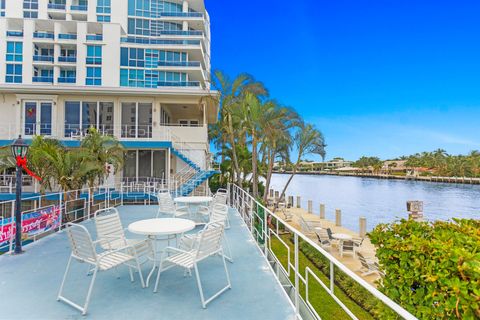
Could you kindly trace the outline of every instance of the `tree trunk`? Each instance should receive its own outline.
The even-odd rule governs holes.
[[[266,180],[266,184],[264,196],[263,198],[265,202],[267,201],[270,187],[271,179],[273,171],[274,163],[274,159],[273,155],[274,151],[270,151],[269,153],[268,160],[269,165],[268,166],[268,170]]]
[[[236,176],[237,183],[239,187],[242,187],[242,178],[237,156],[236,149],[235,139],[233,133],[234,132],[231,114],[228,114],[228,119],[229,133],[228,135],[230,139],[230,143],[232,148],[232,154]]]
[[[258,178],[257,169],[258,171],[257,164],[257,144],[255,132],[252,132],[252,171],[253,189],[252,187],[253,192],[253,196],[254,198],[258,198]]]

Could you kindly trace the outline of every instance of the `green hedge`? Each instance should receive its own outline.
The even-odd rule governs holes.
[[[432,223],[403,220],[397,223],[378,225],[369,235],[372,242],[377,248],[376,254],[382,267],[386,272],[386,276],[383,281],[382,291],[417,317],[421,319],[480,319],[480,220],[457,220],[446,222],[439,221]]]

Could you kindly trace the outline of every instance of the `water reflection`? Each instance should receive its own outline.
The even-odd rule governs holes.
[[[367,217],[367,226],[369,230],[379,223],[388,222],[407,217],[406,208],[406,200],[419,200],[424,201],[424,213],[427,220],[447,220],[453,217],[480,219],[480,185],[467,185],[423,182],[396,180],[386,180],[366,178],[326,176],[316,176],[300,175],[293,178],[286,195],[302,196],[302,207],[307,208],[307,200],[313,200],[314,213],[318,214],[320,202],[326,204],[327,218],[333,220],[336,207],[342,210],[343,225],[353,230],[358,230],[358,221],[361,216]],[[281,189],[288,179],[289,175],[274,175],[272,182],[272,187],[277,190]]]

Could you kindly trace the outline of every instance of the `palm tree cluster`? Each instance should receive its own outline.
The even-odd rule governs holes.
[[[275,161],[282,161],[293,165],[293,173],[285,187],[283,195],[291,180],[297,171],[302,158],[311,154],[317,154],[324,157],[326,144],[322,133],[312,125],[305,123],[297,112],[291,108],[283,105],[271,98],[264,84],[248,74],[241,74],[233,80],[221,71],[215,71],[213,85],[221,95],[215,98],[220,107],[219,119],[217,123],[210,128],[210,138],[219,152],[221,166],[220,185],[225,185],[228,181],[243,186],[252,186],[252,192],[255,197],[260,197],[259,182],[259,177],[263,176],[266,180],[265,190],[269,189]],[[293,150],[299,155],[292,164],[290,157]],[[262,195],[266,200],[267,192]]]
[[[371,157],[363,156],[352,164],[354,165],[352,166],[362,169],[362,171],[368,171],[372,170],[372,171],[377,173],[381,170],[383,166],[383,161],[379,159],[381,158],[375,157]]]
[[[123,148],[115,137],[101,135],[96,129],[91,128],[79,148],[69,149],[62,145],[59,140],[47,138],[40,136],[35,136],[32,141],[28,155],[28,167],[42,179],[41,188],[42,193],[48,191],[54,191],[59,188],[62,192],[80,189],[87,185],[91,188],[101,184],[110,173],[108,164],[112,165],[115,171],[119,170],[123,163],[123,158],[124,152]],[[4,148],[0,153],[0,170],[14,170],[16,162],[8,148]]]
[[[432,152],[425,152],[419,153],[409,156],[403,157],[404,160],[407,160],[406,167],[417,168],[421,167],[429,169],[438,175],[443,176],[477,177],[480,177],[480,151],[473,151],[466,155],[451,155],[442,149],[438,149]]]

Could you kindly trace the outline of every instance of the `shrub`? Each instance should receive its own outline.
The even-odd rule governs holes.
[[[377,248],[376,254],[382,267],[386,274],[381,291],[401,305],[418,318],[427,319],[480,319],[480,220],[456,220],[447,222],[439,221],[431,223],[402,220],[397,223],[378,225],[369,235],[372,242]]]

